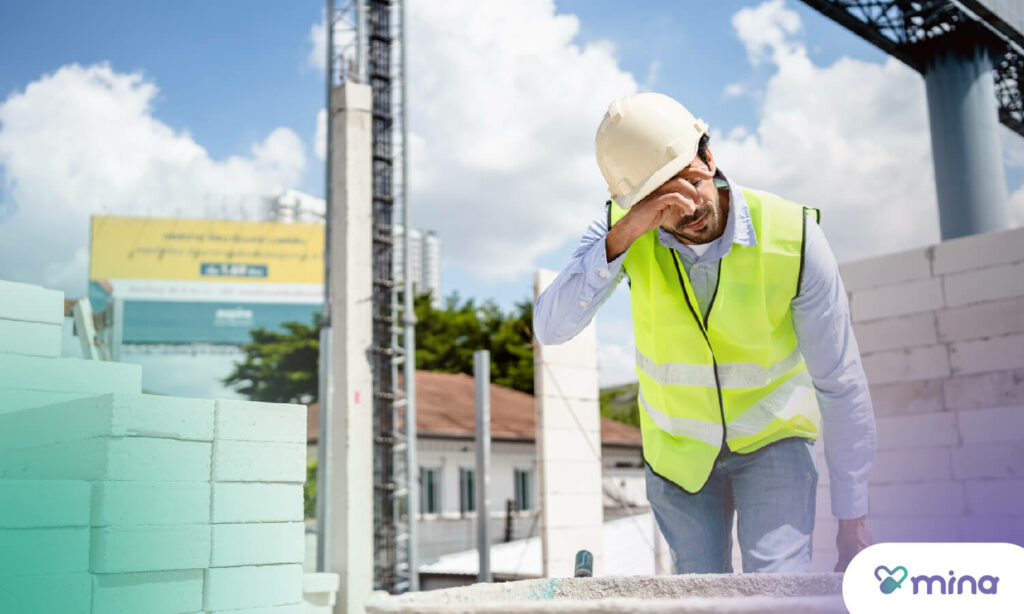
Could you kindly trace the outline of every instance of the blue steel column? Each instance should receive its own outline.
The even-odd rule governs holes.
[[[1008,228],[1008,198],[1000,142],[992,56],[985,47],[976,44],[938,51],[928,63],[925,76],[942,240]]]

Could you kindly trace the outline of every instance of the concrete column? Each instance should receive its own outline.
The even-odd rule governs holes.
[[[341,579],[337,601],[333,609],[336,614],[361,614],[373,587],[373,431],[372,427],[373,395],[370,353],[372,343],[371,216],[371,87],[347,81],[333,90],[330,111],[333,115],[332,194],[330,225],[331,258],[330,275],[331,326],[329,334],[330,371],[321,411],[330,411],[329,431],[324,452],[328,470],[324,530],[324,571],[338,573]]]
[[[543,572],[546,577],[572,577],[574,570],[574,556],[579,549],[588,549],[594,556],[594,576],[601,575],[603,569],[602,542],[603,509],[599,401],[595,328],[593,322],[571,341],[560,345],[543,346],[535,341],[535,403],[536,410],[540,529],[542,548]],[[538,270],[535,275],[535,298],[549,285],[556,275],[554,271]]]
[[[940,51],[929,61],[925,74],[936,185],[939,208],[941,235],[943,240],[1008,228],[1008,199],[998,131],[999,127],[992,58],[988,50],[979,44],[963,41],[960,46]]]

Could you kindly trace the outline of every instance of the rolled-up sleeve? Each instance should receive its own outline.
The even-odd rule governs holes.
[[[605,238],[608,231],[607,220],[602,216],[590,225],[569,260],[552,283],[539,296],[534,307],[534,327],[537,340],[543,344],[559,344],[571,339],[588,325],[599,308],[610,295],[624,275],[622,264],[625,253],[611,262],[607,261]]]
[[[876,443],[876,428],[868,385],[863,369],[858,346],[851,325],[848,301],[835,258],[820,227],[809,217],[807,224],[803,277],[799,293],[792,301],[792,317],[799,345],[814,385],[821,414],[826,460],[829,472],[832,513],[838,518],[856,518],[866,515],[868,510],[868,476],[874,460]]]

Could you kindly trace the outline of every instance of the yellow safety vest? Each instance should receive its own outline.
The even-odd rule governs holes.
[[[795,436],[817,439],[820,417],[812,383],[800,353],[792,322],[790,302],[798,292],[802,274],[807,212],[819,213],[765,192],[743,190],[758,241],[754,246],[733,245],[729,254],[719,261],[719,278],[705,320],[677,252],[660,244],[657,228],[641,236],[629,247],[623,265],[629,277],[635,338],[641,424],[644,458],[653,471],[691,493],[699,491],[707,481],[718,455],[726,449],[747,454],[775,441]],[[627,213],[610,201],[609,226]]]

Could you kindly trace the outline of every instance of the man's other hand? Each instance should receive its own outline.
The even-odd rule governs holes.
[[[855,555],[873,543],[867,527],[866,515],[855,519],[839,519],[839,526],[836,539],[838,558],[834,571],[840,572],[845,571],[850,562]]]

